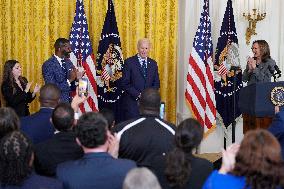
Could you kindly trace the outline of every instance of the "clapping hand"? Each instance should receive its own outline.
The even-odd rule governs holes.
[[[227,150],[222,149],[222,165],[218,173],[225,174],[233,170],[235,165],[235,158],[240,146],[239,144],[234,143],[228,147]]]
[[[120,139],[116,133],[113,135],[109,132],[111,131],[107,131],[108,141],[109,144],[108,149],[108,153],[115,158],[118,158],[118,154],[119,148]]]

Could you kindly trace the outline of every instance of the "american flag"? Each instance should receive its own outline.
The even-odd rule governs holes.
[[[209,13],[209,0],[204,0],[203,10],[201,14],[200,22],[195,36],[191,53],[189,59],[186,90],[185,93],[185,97],[189,104],[193,114],[196,118],[204,127],[205,133],[216,126],[216,105],[214,91],[213,64],[212,60],[213,48],[211,34],[211,23]]]
[[[83,0],[77,0],[76,5],[75,15],[70,34],[70,43],[72,48],[72,52],[70,55],[70,59],[75,67],[82,67],[85,71],[85,76],[89,81],[89,87],[88,89],[89,97],[85,103],[80,107],[81,112],[92,111],[98,111],[97,88],[97,84],[95,79],[96,77],[96,71],[95,60],[91,43],[88,30],[88,26],[84,8]]]

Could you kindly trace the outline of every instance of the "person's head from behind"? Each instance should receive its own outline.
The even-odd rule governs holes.
[[[40,92],[40,98],[39,96],[40,103],[42,107],[50,107],[55,108],[58,104],[60,100],[60,98],[61,92],[58,86],[54,84],[50,83],[48,83],[41,87]]]
[[[67,131],[71,130],[74,125],[74,111],[71,106],[70,104],[66,103],[61,103],[53,110],[52,115],[52,122],[56,130],[61,131]]]
[[[8,107],[2,107],[4,108],[0,108],[0,139],[10,132],[17,130],[19,130],[20,127],[20,123],[19,118],[13,109]]]
[[[246,182],[252,189],[257,188],[264,188],[270,186],[274,184],[274,186],[279,185],[280,181],[284,184],[284,168],[283,161],[281,155],[281,148],[279,143],[275,137],[269,132],[263,129],[258,129],[249,131],[245,134],[244,138],[241,143],[239,150],[236,156],[236,161],[235,166],[232,172],[235,175],[242,176],[246,176]]]
[[[105,109],[102,109],[99,111],[104,117],[107,121],[108,123],[108,128],[111,129],[115,124],[115,120],[114,116],[113,111],[109,110],[111,109],[103,108]]]
[[[55,43],[54,46],[55,50],[55,54],[61,58],[69,58],[72,51],[71,47],[70,42],[68,39],[62,38],[58,38]]]
[[[197,120],[192,118],[188,118],[179,124],[175,133],[175,146],[174,150],[169,153],[166,157],[166,165],[165,174],[168,181],[171,187],[183,187],[188,180],[191,172],[191,165],[190,161],[192,156],[192,150],[199,146],[203,137],[204,128]]]
[[[147,168],[143,167],[141,168],[135,168],[130,170],[127,174],[125,179],[123,183],[123,189],[161,189],[161,187],[156,176]]]
[[[18,131],[15,131],[8,134],[1,139],[0,146],[0,179],[1,184],[6,185],[19,185],[30,175],[32,171],[33,157],[33,151],[32,142],[22,133]]]
[[[99,148],[97,147],[103,146],[107,143],[108,135],[108,125],[106,119],[99,113],[93,112],[89,112],[82,115],[77,122],[77,124],[75,128],[76,132],[77,141],[84,151],[86,151],[86,149]]]
[[[141,114],[149,113],[157,115],[159,114],[161,99],[159,92],[159,91],[153,88],[147,88],[141,93],[141,97],[139,101],[139,110]]]
[[[254,52],[254,57],[261,58],[262,61],[264,61],[269,58],[270,58],[270,49],[268,43],[264,40],[255,40],[253,43],[252,48],[253,54]]]
[[[7,82],[11,84],[12,84],[14,80],[20,78],[21,81],[22,71],[21,66],[19,62],[16,60],[7,60],[4,65],[3,74],[3,82]]]

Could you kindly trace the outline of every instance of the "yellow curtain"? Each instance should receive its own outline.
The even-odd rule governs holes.
[[[1,63],[0,70],[2,80],[3,65],[6,60],[11,59],[16,59],[21,63],[23,70],[23,75],[35,83],[43,84],[43,78],[41,72],[42,63],[52,55],[53,51],[53,44],[58,37],[63,37],[68,38],[75,11],[76,0],[40,0],[36,1],[24,0],[1,0],[0,25],[0,59]],[[133,55],[137,52],[136,46],[138,38],[148,37],[152,43],[152,48],[150,56],[158,62],[161,85],[161,93],[162,99],[166,104],[166,116],[169,121],[175,123],[176,117],[176,74],[177,52],[177,42],[178,0],[113,0],[115,8],[117,22],[121,40],[124,59]],[[99,40],[107,9],[107,0],[84,0],[85,10],[89,26],[89,32],[93,46],[94,54],[96,54]],[[39,107],[39,103],[37,99],[30,106],[31,112],[35,112]]]

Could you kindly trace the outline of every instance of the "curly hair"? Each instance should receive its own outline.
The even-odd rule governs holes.
[[[270,53],[270,49],[268,43],[264,40],[257,40],[253,41],[253,44],[257,43],[259,45],[261,54],[261,59],[264,63],[268,58],[271,58]]]
[[[105,143],[107,139],[107,134],[108,124],[106,119],[99,113],[94,112],[90,112],[83,114],[79,119],[75,128],[76,134],[76,135],[80,142],[84,147],[90,148],[94,148],[99,146],[105,144]]]
[[[2,107],[4,108],[0,108],[0,139],[6,135],[8,133],[17,130],[19,130],[20,126],[20,122],[18,117],[14,110],[12,108],[6,107]]]
[[[246,179],[246,187],[250,187],[252,189],[273,189],[278,187],[276,186],[284,186],[284,164],[281,155],[281,149],[280,145],[277,140],[272,134],[267,131],[262,129],[248,131],[245,135],[238,152],[236,156],[236,162],[232,174],[239,176],[244,176]]]
[[[13,89],[13,94],[15,91],[15,81],[12,71],[14,66],[18,63],[20,63],[16,60],[7,60],[4,65],[3,73],[3,77],[2,81],[3,83],[7,83],[10,87],[11,85]],[[21,76],[19,76],[19,80],[24,86],[25,87],[27,83],[27,82],[26,78],[25,78]]]
[[[25,135],[19,131],[15,131],[8,134],[1,139],[0,146],[0,181],[2,186],[9,185],[16,185],[20,186],[26,178],[30,175],[32,171],[32,167],[30,164],[33,152],[32,142]]]
[[[191,151],[200,144],[203,137],[203,133],[204,129],[198,121],[192,118],[189,118],[180,123],[175,134],[175,148],[167,155],[166,160],[166,165],[165,174],[170,186],[174,188],[174,187],[178,187],[182,188],[187,182],[190,176],[191,172],[191,161],[193,156]]]

